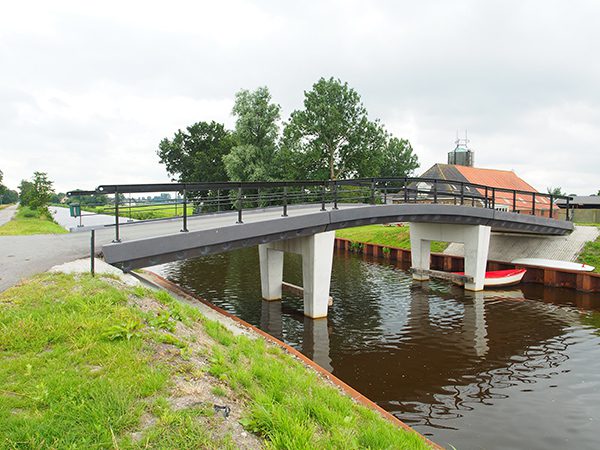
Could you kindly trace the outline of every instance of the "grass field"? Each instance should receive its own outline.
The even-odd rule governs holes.
[[[21,205],[12,220],[0,227],[0,236],[19,235],[48,234],[61,234],[69,232],[56,223],[51,217],[37,211]]]
[[[119,209],[119,215],[122,217],[128,217],[133,219],[142,220],[173,217],[183,214],[183,205],[170,205],[165,205],[133,206],[131,208],[127,206],[121,206]],[[83,208],[86,211],[102,214],[115,215],[114,206],[102,206]],[[193,215],[193,205],[187,205],[187,211],[188,215]]]
[[[581,253],[579,254],[578,261],[595,267],[595,272],[600,273],[600,236],[595,241],[586,243]],[[591,225],[596,226],[600,228],[600,224],[588,224]]]
[[[360,227],[344,229],[336,231],[336,236],[341,238],[348,239],[354,242],[377,244],[393,247],[406,249],[410,249],[410,235],[408,226],[400,226],[369,225]],[[431,243],[431,252],[442,252],[447,247],[447,243],[435,241]]]
[[[398,428],[375,413],[356,403],[277,347],[258,339],[233,335],[217,322],[208,321],[195,309],[176,300],[165,292],[127,286],[115,278],[84,275],[42,274],[0,294],[0,448],[237,448],[241,446],[296,449],[315,448],[373,448],[423,449],[427,447],[418,435]],[[227,420],[213,408],[215,403],[232,407]]]

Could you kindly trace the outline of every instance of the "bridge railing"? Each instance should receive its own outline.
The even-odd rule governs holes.
[[[112,196],[108,203],[100,204],[87,203],[83,208],[82,216],[106,214],[115,216],[115,241],[120,241],[119,228],[123,218],[127,220],[152,220],[162,218],[182,218],[182,231],[188,231],[188,218],[202,214],[237,211],[237,223],[243,223],[244,211],[248,209],[282,207],[282,216],[288,216],[288,207],[301,204],[317,204],[323,212],[329,204],[333,210],[342,204],[361,203],[371,204],[414,203],[450,204],[494,209],[523,214],[538,215],[555,219],[558,208],[553,203],[558,199],[566,199],[567,220],[570,220],[570,197],[456,181],[417,177],[398,178],[368,178],[344,180],[316,180],[261,182],[209,182],[103,185],[92,191],[72,191],[67,194],[76,202],[78,197],[94,195]],[[173,194],[174,198],[165,198],[158,201],[133,199],[132,194],[145,194],[164,193]]]

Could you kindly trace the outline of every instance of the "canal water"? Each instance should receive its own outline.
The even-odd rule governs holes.
[[[282,302],[261,301],[258,252],[252,248],[159,266],[152,269],[169,279],[291,345],[396,416],[442,446],[461,449],[600,449],[600,296],[526,284],[512,289],[471,294],[444,281],[414,282],[404,266],[351,254],[335,253],[331,293],[334,300],[327,319],[311,320],[303,317],[301,299],[286,293]],[[301,260],[293,255],[285,255],[284,280],[301,286]]]

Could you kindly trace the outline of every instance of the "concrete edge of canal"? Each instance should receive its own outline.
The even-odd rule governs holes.
[[[306,367],[315,371],[323,378],[334,385],[357,402],[378,413],[384,418],[402,429],[415,433],[434,449],[444,449],[439,445],[432,441],[399,419],[353,388],[324,369],[297,350],[280,340],[211,303],[199,296],[151,271],[145,270],[130,273],[144,283],[156,288],[165,290],[180,300],[197,308],[210,319],[218,321],[235,334],[246,333],[257,337],[261,337],[271,343],[280,347],[289,354],[303,363]]]

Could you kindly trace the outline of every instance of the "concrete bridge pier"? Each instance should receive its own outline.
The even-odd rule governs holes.
[[[318,318],[327,317],[330,284],[335,235],[335,231],[329,231],[308,236],[272,242],[259,245],[259,252],[262,296],[266,300],[279,300],[282,296],[283,268],[283,258],[284,252],[294,253],[302,256],[304,315],[311,318]]]
[[[414,223],[410,222],[410,232],[412,263],[413,269],[430,270],[430,248],[431,241],[457,242],[464,244],[464,255],[465,275],[473,278],[473,283],[465,283],[465,289],[471,291],[478,291],[483,290],[489,246],[491,227],[483,225],[466,225],[431,223]],[[413,274],[413,278],[420,281],[427,280],[429,276],[422,274]]]

